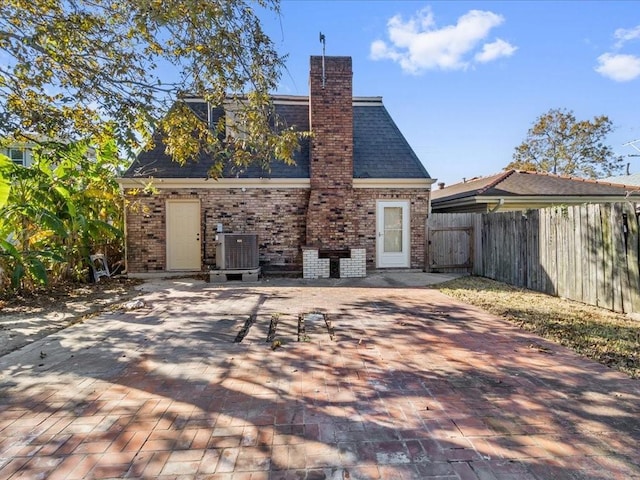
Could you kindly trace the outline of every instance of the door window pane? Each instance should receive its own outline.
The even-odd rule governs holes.
[[[402,252],[402,225],[403,221],[402,216],[402,207],[384,207],[384,253],[398,252]]]

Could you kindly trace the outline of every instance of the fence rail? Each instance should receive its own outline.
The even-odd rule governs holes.
[[[634,205],[628,203],[555,207],[528,211],[479,214],[435,214],[430,217],[428,227],[444,225],[473,228],[475,236],[473,273],[517,286],[547,293],[620,312],[640,312],[639,227]],[[434,251],[446,251],[447,244],[433,247]],[[452,215],[458,217],[443,218]]]

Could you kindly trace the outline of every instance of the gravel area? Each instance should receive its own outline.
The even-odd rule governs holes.
[[[100,283],[89,285],[64,285],[52,287],[28,295],[11,297],[0,301],[0,356],[4,355],[69,326],[108,309],[119,308],[137,295],[140,282],[124,279],[101,279]]]

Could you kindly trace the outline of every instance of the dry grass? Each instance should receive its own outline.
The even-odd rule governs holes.
[[[480,307],[489,312],[502,317],[520,326],[521,328],[568,347],[580,354],[623,372],[634,378],[640,378],[640,321],[625,315],[532,291],[515,287],[499,282],[479,277],[463,277],[437,286],[440,291],[461,301]]]

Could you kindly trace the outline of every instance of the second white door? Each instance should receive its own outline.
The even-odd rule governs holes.
[[[408,201],[379,201],[377,204],[377,239],[376,243],[377,263],[377,268],[406,268],[410,266],[410,223],[409,212],[410,210]]]

